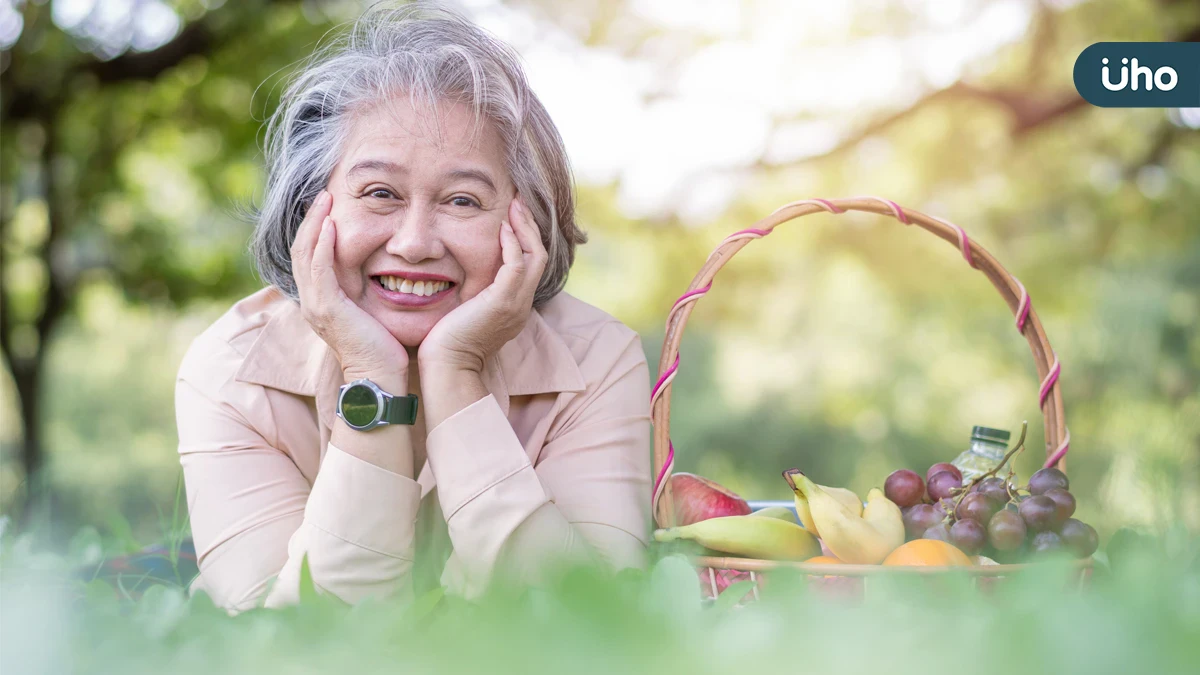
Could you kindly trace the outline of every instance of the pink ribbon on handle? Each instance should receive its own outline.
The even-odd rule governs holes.
[[[847,211],[838,207],[828,200],[815,198],[813,199],[807,199],[791,202],[780,207],[773,211],[771,215],[774,215],[785,209],[797,206],[809,204],[814,204],[819,206],[826,211],[833,214],[841,214]]]
[[[666,484],[666,480],[670,475],[673,468],[674,460],[674,452],[673,443],[669,442],[669,449],[666,461],[656,480],[652,498],[652,512],[657,519],[657,507]]]
[[[1024,332],[1024,327],[1029,315],[1031,308],[1031,299],[1024,285],[1014,275],[1014,278],[1020,290],[1020,295],[1015,323],[1020,332]]]
[[[739,235],[746,234],[754,234],[763,237],[768,235],[772,231],[755,228],[745,228],[747,229],[740,230],[726,237],[725,241],[729,241],[732,240]]]
[[[708,285],[685,293],[673,304],[672,309],[668,316],[668,325],[670,322],[670,318],[674,311],[684,304],[690,298],[703,295],[709,291],[712,287],[712,282],[710,281]]]
[[[959,247],[966,262],[973,268],[978,269],[978,268],[972,257],[970,240],[964,229],[956,224],[940,218],[933,217],[933,219],[949,227],[955,231],[958,238]]]
[[[652,513],[657,513],[657,506],[666,482],[673,467],[674,457],[673,443],[669,442],[669,449],[667,458],[654,483],[652,494]],[[651,399],[651,411],[659,397],[674,378],[680,363],[680,358],[678,353],[673,363],[658,379],[652,390]]]
[[[1061,365],[1056,355],[1055,358],[1048,372],[1039,389],[1039,408],[1043,408],[1053,386],[1057,383],[1061,370]]]
[[[1039,408],[1043,408],[1060,376],[1062,367],[1056,353],[1054,360],[1039,389]],[[1051,467],[1059,462],[1069,450],[1070,442],[1070,431],[1066,428],[1063,442],[1050,454],[1043,467]]]
[[[670,368],[669,367],[657,381],[652,390],[651,403],[652,408],[657,399],[667,384],[673,379],[675,374],[678,369],[680,362],[680,357],[677,353],[675,360]]]
[[[867,199],[877,201],[882,203],[890,209],[897,220],[906,225],[910,225],[911,222],[902,208],[896,202],[877,196],[861,196],[854,199]]]
[[[1070,444],[1070,431],[1067,427],[1064,439],[1057,449],[1053,452],[1044,464],[1044,467],[1048,468],[1053,466],[1059,462],[1068,452]]]

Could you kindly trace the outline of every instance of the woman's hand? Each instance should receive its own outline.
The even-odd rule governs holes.
[[[302,314],[315,331],[337,355],[347,381],[368,377],[386,387],[406,386],[409,360],[407,351],[386,328],[349,298],[340,287],[334,268],[336,237],[336,225],[330,217],[333,196],[327,191],[322,191],[314,201],[299,229],[291,250],[292,269],[299,295]]]
[[[541,279],[548,257],[532,214],[518,195],[509,205],[509,217],[500,227],[500,240],[503,263],[492,284],[450,312],[436,323],[424,339],[418,352],[421,369],[431,365],[441,369],[466,370],[481,373],[487,359],[521,331],[529,318],[536,289]]]

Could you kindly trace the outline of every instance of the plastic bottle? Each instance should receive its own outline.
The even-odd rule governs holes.
[[[1008,442],[1011,436],[1010,432],[981,426],[974,426],[969,447],[953,460],[952,464],[959,468],[963,475],[964,483],[995,468],[1004,457],[1008,449]],[[1011,464],[1011,460],[1002,467],[994,474],[1002,478],[1006,477]]]

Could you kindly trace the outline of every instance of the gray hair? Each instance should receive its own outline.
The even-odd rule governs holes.
[[[354,112],[407,91],[412,103],[425,103],[437,114],[440,102],[465,103],[473,109],[476,135],[483,122],[490,123],[504,142],[506,162],[512,182],[532,212],[549,257],[535,294],[534,307],[539,307],[562,290],[575,255],[575,247],[588,239],[576,225],[572,174],[563,141],[545,109],[529,85],[515,50],[456,12],[434,2],[419,1],[397,8],[380,3],[367,10],[345,34],[315,51],[289,83],[266,127],[267,184],[263,202],[254,217],[256,224],[250,249],[261,278],[295,300],[298,296],[292,272],[290,248],[307,209],[326,184],[340,158]]]

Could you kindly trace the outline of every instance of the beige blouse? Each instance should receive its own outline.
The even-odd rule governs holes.
[[[298,305],[270,286],[240,301],[192,342],[178,373],[175,399],[181,460],[200,574],[192,585],[232,612],[256,606],[281,606],[298,600],[301,562],[306,555],[315,589],[352,603],[371,595],[419,594],[440,584],[453,593],[473,598],[499,573],[534,582],[560,561],[592,560],[616,569],[644,564],[650,526],[650,468],[649,372],[638,335],[608,314],[563,292],[533,313],[521,333],[489,359],[482,377],[490,395],[459,411],[428,432],[425,441],[427,458],[415,481],[359,459],[329,444],[338,390],[344,380],[335,355],[303,320]]]

